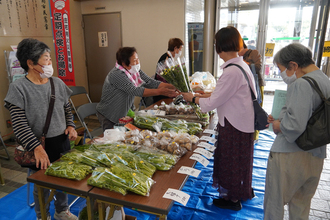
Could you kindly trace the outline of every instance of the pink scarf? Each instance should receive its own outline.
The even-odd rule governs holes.
[[[138,71],[136,74],[132,74],[126,69],[122,66],[120,65],[116,62],[116,63],[115,67],[124,72],[125,72],[125,73],[131,82],[137,87],[142,86],[140,85],[144,83],[145,82],[141,79],[140,74]]]

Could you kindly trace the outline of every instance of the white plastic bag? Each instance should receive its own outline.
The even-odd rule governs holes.
[[[213,75],[209,72],[195,72],[192,76],[191,86],[193,90],[194,91],[198,91],[211,92],[215,89],[216,83],[216,81]]]
[[[108,140],[106,141],[114,142],[121,141],[125,140],[125,132],[121,131],[120,130],[116,128],[117,129],[106,129],[104,132],[104,139]]]

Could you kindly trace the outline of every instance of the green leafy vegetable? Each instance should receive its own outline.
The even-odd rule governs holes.
[[[80,180],[84,179],[88,174],[92,172],[92,167],[90,166],[85,165],[77,163],[70,161],[59,161],[53,163],[49,166],[45,172],[46,175],[61,177],[69,179]]]

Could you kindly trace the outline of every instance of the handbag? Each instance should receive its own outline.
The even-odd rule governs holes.
[[[249,81],[246,73],[244,69],[239,65],[232,63],[230,64],[228,64],[225,68],[229,66],[236,66],[243,72],[244,76],[246,79],[250,88],[250,91],[253,104],[254,112],[254,117],[255,115],[254,122],[254,126],[255,130],[263,130],[269,127],[267,125],[269,124],[267,120],[268,119],[268,115],[266,111],[262,108],[258,102],[258,101],[253,92]]]
[[[322,102],[316,109],[312,114],[310,118],[307,123],[306,129],[295,141],[298,147],[306,151],[314,149],[330,143],[330,98],[327,99],[322,93],[317,83],[313,78],[304,75],[303,79],[307,80],[314,90],[321,96]]]
[[[262,103],[261,90],[260,92],[259,82],[259,78],[257,73],[256,72],[255,63],[254,65],[253,63],[249,65],[250,68],[253,74],[255,81],[256,86],[257,98],[258,103],[260,104]]]
[[[20,144],[19,146],[15,148],[14,156],[14,160],[20,165],[23,167],[27,167],[34,166],[36,165],[36,161],[35,157],[34,152],[33,150],[29,151],[25,150]],[[54,108],[55,96],[55,92],[54,83],[52,78],[48,78],[50,79],[51,89],[51,96],[45,124],[41,138],[39,139],[41,144],[45,150],[45,140],[49,127],[53,110]]]

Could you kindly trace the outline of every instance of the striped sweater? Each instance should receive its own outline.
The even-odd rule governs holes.
[[[124,72],[117,68],[113,68],[109,73],[106,78],[103,86],[101,99],[97,106],[96,110],[109,120],[114,123],[118,123],[120,118],[126,116],[127,112],[133,105],[135,96],[142,97],[145,88],[157,89],[161,82],[151,78],[146,74],[140,70],[140,75],[141,79],[145,82],[142,86],[136,87],[129,79]]]
[[[38,146],[41,144],[39,140],[32,131],[32,130],[29,126],[27,118],[24,110],[12,104],[8,103],[7,105],[9,109],[12,121],[13,129],[14,132],[20,143],[25,149],[29,151],[33,150]],[[66,126],[71,126],[75,128],[75,125],[73,121],[73,116],[71,110],[70,104],[68,101],[64,107],[66,122]]]

